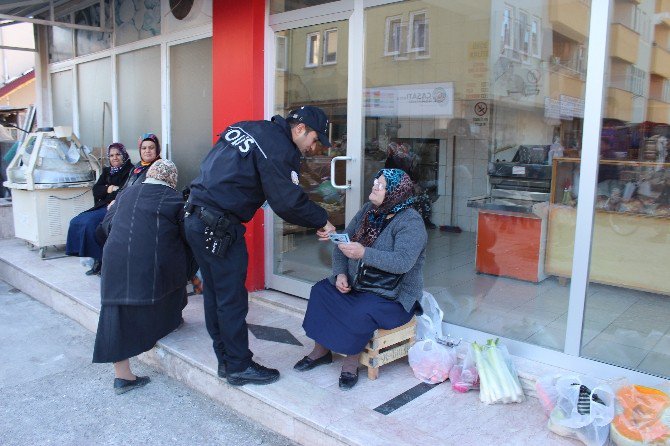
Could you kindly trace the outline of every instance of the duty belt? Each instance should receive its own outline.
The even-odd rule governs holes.
[[[240,220],[235,215],[228,211],[217,211],[187,202],[184,207],[187,216],[191,214],[195,215],[203,221],[208,226],[215,228],[222,218],[232,224],[239,224]]]

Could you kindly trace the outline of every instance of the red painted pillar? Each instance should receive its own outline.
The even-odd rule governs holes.
[[[213,16],[212,60],[213,78],[213,130],[217,135],[229,125],[241,120],[258,120],[264,118],[264,60],[265,0],[216,0],[212,2]],[[250,291],[264,288],[264,221],[263,210],[259,210],[247,226],[246,240],[249,253],[249,266],[246,286]]]

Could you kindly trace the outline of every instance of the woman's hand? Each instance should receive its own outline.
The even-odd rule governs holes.
[[[348,243],[339,243],[337,246],[344,255],[348,258],[356,260],[361,259],[364,255],[365,251],[365,247],[361,244],[357,242],[352,242]]]
[[[341,293],[345,294],[350,292],[351,291],[351,287],[349,286],[348,281],[346,274],[338,274],[336,278],[336,282],[335,286]]]
[[[115,202],[115,200],[112,200],[107,206],[108,211]]]
[[[119,186],[113,185],[109,185],[107,188],[107,192],[108,194],[118,190],[119,188]]]

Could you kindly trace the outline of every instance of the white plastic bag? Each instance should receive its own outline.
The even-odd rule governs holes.
[[[432,294],[424,291],[420,302],[420,304],[424,313],[416,318],[417,328],[416,340],[427,340],[429,339],[436,340],[443,337],[442,327],[443,313]]]
[[[614,417],[614,391],[608,384],[600,383],[594,379],[587,376],[568,375],[560,377],[555,380],[555,388],[557,397],[555,406],[550,415],[547,427],[553,432],[563,436],[575,438],[590,446],[603,446],[607,442],[611,423]],[[582,396],[580,405],[580,392]]]
[[[431,339],[416,342],[410,349],[408,354],[409,363],[417,379],[429,384],[434,384],[443,382],[449,377],[449,373],[451,369],[456,362],[456,353],[454,350],[441,345]]]

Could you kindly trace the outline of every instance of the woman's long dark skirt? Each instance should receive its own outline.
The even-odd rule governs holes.
[[[101,208],[80,213],[71,220],[69,225],[66,244],[66,255],[85,257],[91,257],[98,260],[102,260],[102,248],[98,243],[95,236],[96,227],[101,223],[108,209],[104,206]]]
[[[186,289],[182,288],[172,293],[153,305],[138,306],[124,305],[102,305],[95,342],[93,358],[93,363],[101,363],[116,362],[133,357],[151,349],[157,341],[176,329],[180,324],[182,316],[182,311],[187,302]]]
[[[341,292],[325,278],[313,286],[311,291],[303,326],[308,337],[332,351],[343,354],[352,355],[360,353],[371,338],[376,329],[393,329],[410,321],[413,315],[407,312],[400,303],[388,300],[374,293],[360,293],[355,291],[345,294]]]

